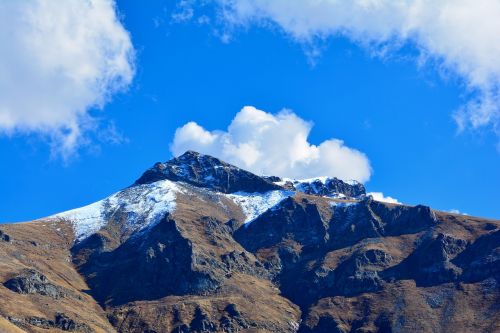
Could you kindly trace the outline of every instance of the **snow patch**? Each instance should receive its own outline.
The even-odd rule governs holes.
[[[357,204],[360,202],[354,201],[331,201],[330,204],[331,207],[349,207]]]
[[[86,206],[61,213],[51,216],[51,218],[60,218],[68,220],[72,223],[76,239],[79,241],[87,237],[96,232],[105,225],[105,221],[103,216],[104,206],[104,199]]]
[[[107,198],[86,206],[61,213],[51,216],[51,218],[59,218],[67,220],[71,222],[75,233],[76,240],[80,241],[95,233],[105,225],[110,217],[117,213],[123,213],[126,217],[125,230],[130,231],[140,230],[155,225],[166,213],[170,213],[175,210],[176,202],[175,204],[176,193],[185,192],[180,186],[168,180],[164,180],[153,183],[140,185],[125,189],[112,195]]]
[[[246,224],[251,222],[268,210],[287,198],[294,195],[294,192],[290,191],[276,190],[274,191],[270,191],[263,193],[254,193],[238,192],[231,194],[225,194],[223,195],[232,200],[241,207],[246,217],[244,223]]]

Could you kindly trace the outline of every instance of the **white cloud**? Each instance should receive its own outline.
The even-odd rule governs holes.
[[[133,61],[134,52],[130,37],[118,18],[113,0],[71,0],[61,1],[39,0],[25,0],[21,1],[0,1],[0,109],[0,133],[10,135],[18,133],[38,133],[50,138],[55,152],[67,157],[85,140],[85,132],[96,127],[96,122],[88,113],[91,108],[102,108],[112,94],[129,86],[134,74]]]
[[[403,204],[394,198],[389,196],[383,196],[385,195],[381,192],[370,192],[366,194],[373,197],[373,199],[377,201],[382,202],[396,204]]]
[[[420,56],[416,59],[418,64],[426,63],[436,65],[439,71],[447,76],[453,73],[462,80],[466,91],[466,103],[453,115],[460,129],[490,126],[500,134],[500,33],[500,0],[408,0],[404,1],[382,0],[214,0],[220,5],[223,21],[228,28],[256,24],[267,26],[277,26],[294,39],[307,43],[330,36],[344,36],[382,56],[397,52],[400,48],[409,42],[418,49]]]
[[[450,213],[460,215],[468,215],[470,214],[464,213],[462,212],[457,209],[452,209],[448,211]]]
[[[276,114],[268,113],[246,105],[234,118],[226,131],[209,131],[194,122],[190,122],[177,129],[171,147],[171,152],[176,156],[183,153],[187,150],[193,150],[212,155],[258,174],[274,175],[295,178],[309,178],[324,175],[337,177],[346,180],[354,179],[363,182],[367,181],[372,173],[369,161],[365,155],[359,151],[346,146],[342,140],[334,139],[327,140],[318,145],[314,145],[308,142],[308,136],[312,127],[311,123],[305,121],[289,110],[284,110]]]

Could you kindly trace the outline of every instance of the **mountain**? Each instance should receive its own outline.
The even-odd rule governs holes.
[[[440,212],[423,205],[407,206],[375,201],[360,183],[332,178],[293,180],[270,176],[261,177],[209,156],[190,151],[178,157],[150,168],[131,186],[91,205],[30,222],[0,225],[0,332],[254,332],[500,332],[500,221]]]

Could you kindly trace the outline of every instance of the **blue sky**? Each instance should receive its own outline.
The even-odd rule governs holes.
[[[500,218],[497,192],[500,187],[500,155],[497,149],[498,137],[489,126],[459,132],[452,115],[467,102],[464,79],[459,75],[440,73],[431,62],[418,67],[414,58],[418,45],[410,42],[389,57],[379,57],[347,36],[330,36],[321,42],[320,54],[313,59],[307,54],[312,48],[281,29],[258,24],[232,29],[230,41],[220,39],[221,25],[197,23],[196,17],[175,23],[170,16],[180,8],[163,0],[145,3],[121,0],[117,4],[123,26],[130,34],[135,54],[135,74],[126,88],[107,97],[106,103],[88,110],[97,125],[85,132],[85,141],[66,157],[54,152],[54,145],[60,144],[51,136],[36,130],[5,131],[0,138],[0,183],[1,187],[0,222],[26,221],[84,205],[100,199],[129,185],[154,162],[167,160],[173,157],[169,147],[178,128],[192,120],[207,130],[225,130],[239,111],[247,104],[274,115],[284,108],[291,109],[298,117],[314,123],[308,141],[315,146],[331,138],[342,139],[346,146],[364,152],[373,171],[365,185],[369,191],[380,191],[408,204],[425,204],[441,210],[457,209],[472,215]],[[211,18],[211,7],[201,9]]]

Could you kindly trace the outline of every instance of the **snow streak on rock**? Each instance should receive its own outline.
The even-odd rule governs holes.
[[[266,211],[279,203],[286,198],[294,195],[294,192],[290,191],[277,190],[263,193],[251,193],[239,192],[231,194],[224,195],[232,200],[241,207],[246,217],[244,223],[246,224],[251,222]]]

